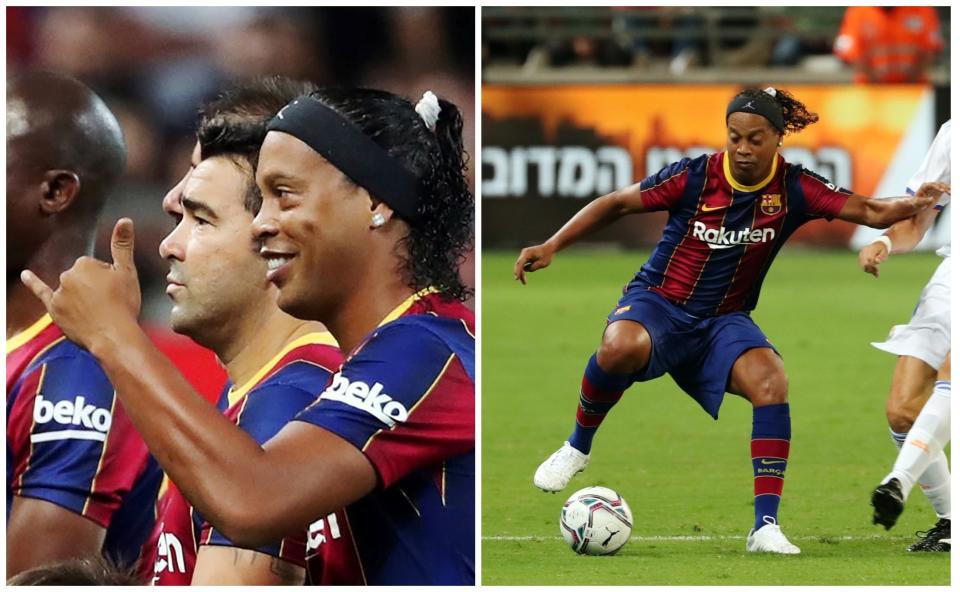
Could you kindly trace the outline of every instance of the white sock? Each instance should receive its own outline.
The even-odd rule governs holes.
[[[921,475],[917,482],[940,519],[951,519],[951,493],[949,464],[945,454],[942,450]],[[890,435],[899,451],[908,433],[896,432],[891,428]]]
[[[921,411],[908,434],[891,472],[882,482],[886,482],[896,477],[901,483],[905,499],[919,478],[938,457],[950,438],[950,381],[937,381],[933,393]]]

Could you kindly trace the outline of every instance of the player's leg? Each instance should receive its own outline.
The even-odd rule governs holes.
[[[751,439],[751,453],[754,475],[754,492],[755,520],[754,529],[748,537],[748,550],[794,554],[801,551],[787,540],[780,531],[778,523],[778,513],[789,453],[791,427],[787,397],[788,383],[782,359],[771,348],[755,348],[746,351],[736,360],[730,375],[729,391],[749,399],[753,406],[753,427]]]
[[[592,441],[597,429],[613,406],[618,402],[624,391],[633,383],[633,375],[647,365],[651,349],[651,338],[643,324],[632,321],[617,321],[607,326],[596,354],[589,359],[581,384],[580,397],[574,430],[568,441],[573,447],[586,454],[590,452]]]
[[[908,432],[934,388],[938,372],[925,361],[910,355],[902,355],[898,359],[887,404],[887,415],[891,436],[898,450],[902,447]],[[936,512],[937,522],[930,530],[917,532],[921,539],[908,547],[907,551],[948,551],[950,546],[939,543],[945,531],[949,531],[951,516],[951,490],[949,464],[945,454],[942,450],[919,477],[918,484]]]
[[[950,364],[948,355],[940,371],[932,394],[926,403],[909,431],[892,470],[883,480],[872,496],[872,502],[875,510],[874,523],[879,523],[888,529],[893,526],[902,511],[904,501],[919,477],[940,454],[950,438]]]
[[[611,322],[605,330],[598,350],[588,361],[582,380],[574,430],[563,446],[539,466],[534,477],[535,486],[546,491],[558,491],[564,488],[572,477],[586,467],[594,435],[607,414],[620,399],[623,393],[632,384],[634,373],[646,366],[650,357],[651,341],[649,333],[641,323],[629,320]]]

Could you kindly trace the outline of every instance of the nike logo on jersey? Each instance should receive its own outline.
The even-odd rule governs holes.
[[[726,249],[745,244],[758,244],[774,240],[776,233],[773,228],[755,229],[747,228],[740,230],[730,230],[723,226],[718,229],[714,228],[709,228],[703,222],[695,221],[692,234],[693,238],[703,241],[712,249]]]
[[[709,212],[718,210],[723,209],[728,207],[728,205],[723,205],[712,207],[705,204],[704,204],[701,209],[702,212]]]
[[[405,422],[409,412],[400,402],[394,401],[390,395],[383,392],[383,385],[377,381],[372,387],[362,381],[351,381],[338,372],[329,387],[320,395],[320,399],[325,399],[338,401],[365,412],[369,413],[388,426],[393,427],[396,422]]]
[[[67,430],[35,433],[31,435],[31,442],[40,442],[64,439],[82,439],[104,441],[112,423],[112,416],[110,410],[92,405],[86,403],[85,397],[77,396],[74,401],[60,400],[55,403],[44,399],[42,394],[38,393],[35,400],[33,417],[35,424],[39,426],[52,422],[68,427],[84,428],[86,429]]]

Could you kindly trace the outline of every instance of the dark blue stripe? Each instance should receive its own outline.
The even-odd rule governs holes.
[[[693,160],[685,159],[667,168],[671,168],[683,163],[687,168],[687,175],[682,197],[677,206],[672,210],[662,235],[649,259],[637,274],[637,278],[653,286],[662,285],[667,267],[672,256],[687,233],[690,221],[696,212],[705,181],[709,155],[703,155]],[[649,181],[651,177],[643,182]]]

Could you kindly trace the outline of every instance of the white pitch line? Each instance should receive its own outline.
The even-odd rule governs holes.
[[[743,540],[746,535],[688,535],[660,536],[646,536],[634,535],[629,538],[633,541],[710,541],[733,540]],[[885,540],[911,540],[915,537],[904,536],[890,537],[882,535],[870,535],[868,536],[799,536],[790,538],[797,540],[833,542],[838,541],[862,541]],[[499,542],[522,541],[540,542],[545,541],[561,541],[561,537],[495,535],[493,536],[482,536],[480,540]]]

